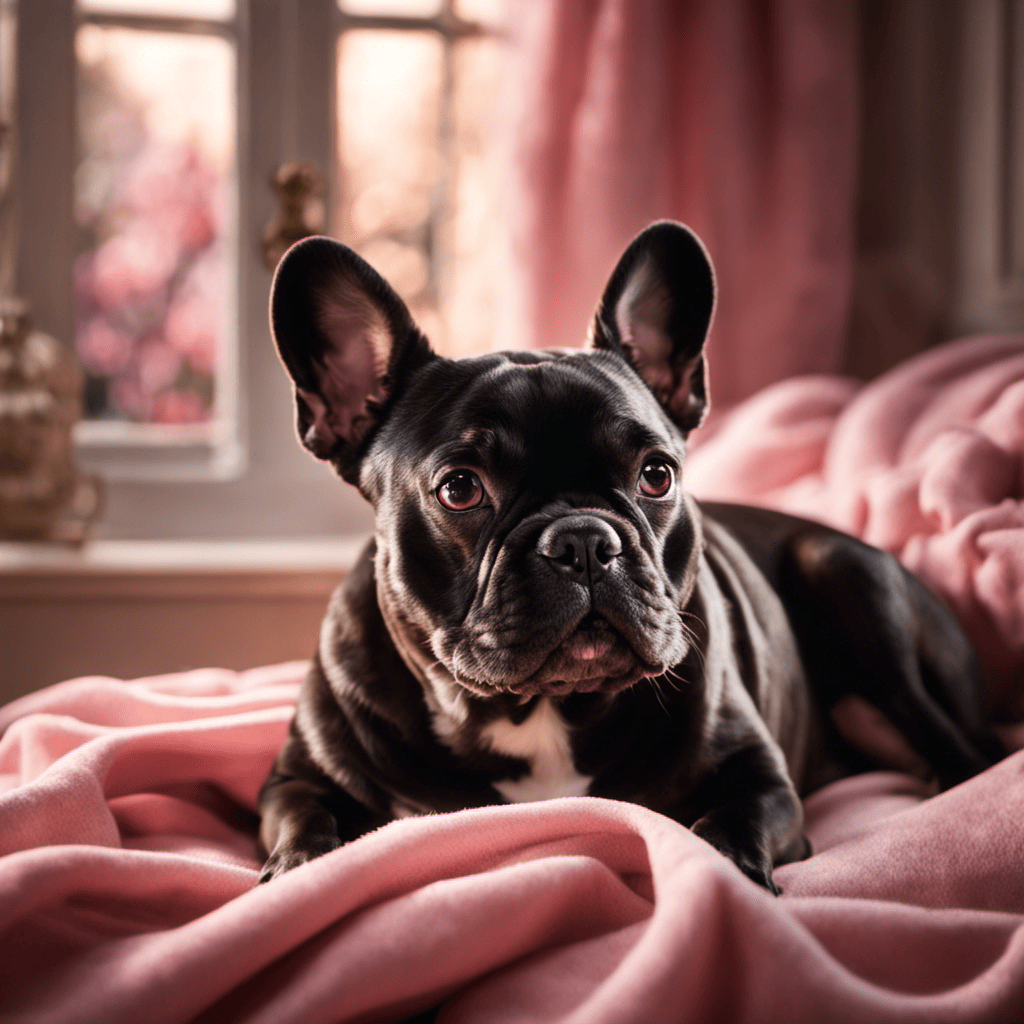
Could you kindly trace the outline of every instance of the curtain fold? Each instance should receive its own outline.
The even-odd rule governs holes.
[[[706,242],[717,267],[719,304],[709,349],[712,399],[724,408],[777,380],[797,373],[833,371],[841,367],[852,276],[858,130],[856,8],[846,0],[568,0],[539,4],[528,0],[515,10],[521,65],[516,141],[516,247],[525,337],[532,346],[579,345],[608,274],[630,238],[652,220],[668,217],[689,223]]]

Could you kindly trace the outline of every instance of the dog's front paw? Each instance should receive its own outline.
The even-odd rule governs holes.
[[[751,834],[742,837],[736,834],[737,829],[728,827],[714,819],[713,815],[707,815],[693,824],[691,831],[706,841],[735,864],[748,877],[774,895],[781,895],[781,891],[772,879],[772,861],[756,836]]]
[[[329,836],[314,836],[305,838],[300,842],[278,845],[267,860],[260,874],[258,881],[263,884],[305,863],[332,851],[343,845],[337,837]]]

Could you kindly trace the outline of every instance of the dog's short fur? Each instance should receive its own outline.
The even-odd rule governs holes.
[[[773,892],[772,865],[806,855],[799,792],[829,777],[876,762],[929,774],[946,786],[982,770],[998,752],[983,729],[974,656],[949,612],[892,558],[834,530],[778,514],[735,506],[699,504],[680,486],[687,437],[707,411],[704,345],[716,298],[711,264],[699,240],[682,225],[661,221],[640,234],[621,257],[599,305],[586,349],[514,352],[454,361],[434,355],[395,292],[350,249],[322,237],[299,242],[280,262],[272,293],[272,326],[279,351],[295,385],[299,434],[306,447],[361,490],[376,511],[376,538],[332,600],[289,737],[261,794],[264,881],[398,816],[587,793],[636,802],[680,820]]]

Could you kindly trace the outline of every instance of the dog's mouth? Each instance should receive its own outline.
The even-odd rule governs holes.
[[[632,647],[606,618],[592,611],[553,649],[540,667],[531,675],[511,688],[518,694],[561,696],[572,692],[615,691],[631,685],[647,674],[649,668],[640,661]]]
[[[582,663],[599,661],[611,653],[615,647],[624,645],[623,639],[605,618],[594,612],[590,612],[579,624],[575,630],[561,644],[556,650],[560,650],[566,657]]]

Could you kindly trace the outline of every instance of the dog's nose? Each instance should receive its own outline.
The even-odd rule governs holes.
[[[622,551],[622,543],[618,534],[608,523],[596,516],[586,515],[562,517],[547,526],[538,540],[537,549],[556,571],[572,578],[581,583],[593,583],[601,579]]]

